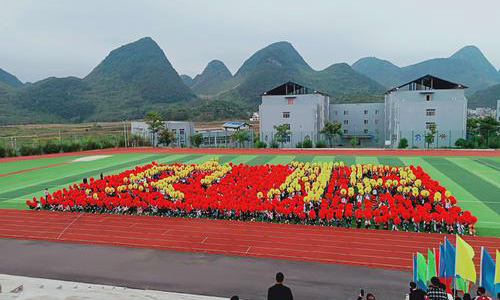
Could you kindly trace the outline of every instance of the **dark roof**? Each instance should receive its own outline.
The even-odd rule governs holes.
[[[292,95],[313,94],[321,94],[326,96],[330,96],[328,94],[320,91],[314,90],[294,82],[289,81],[289,82],[283,84],[268,91],[263,93],[262,95]]]
[[[411,90],[430,90],[453,89],[465,89],[469,87],[461,84],[451,82],[431,75],[426,75],[419,78],[392,89],[385,93],[389,93],[411,85],[411,84],[415,84]]]

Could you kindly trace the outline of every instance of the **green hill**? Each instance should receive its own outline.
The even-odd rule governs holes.
[[[471,94],[476,91],[483,89],[500,82],[500,75],[494,67],[477,47],[473,46],[466,46],[447,58],[437,58],[428,60],[401,68],[387,61],[372,57],[368,58],[362,58],[352,65],[355,70],[368,76],[378,82],[389,88],[400,85],[425,75],[430,74],[444,79],[463,84],[469,87],[467,93]]]
[[[17,87],[21,87],[23,84],[17,77],[11,74],[0,68],[0,83],[1,83],[17,88]]]
[[[497,108],[497,100],[500,100],[500,83],[490,87],[486,89],[478,91],[472,95],[468,97],[468,108],[485,107]]]
[[[227,86],[228,81],[232,79],[233,77],[231,73],[222,61],[218,60],[214,60],[208,63],[208,64],[201,74],[197,75],[193,80],[190,86],[193,91],[199,96],[208,95],[214,95],[224,90]]]

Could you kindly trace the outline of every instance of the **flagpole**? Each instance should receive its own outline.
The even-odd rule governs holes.
[[[479,286],[482,286],[482,280],[483,258],[484,246],[481,246],[481,250],[480,267],[480,271]]]
[[[435,270],[437,275],[439,275],[439,272],[438,263],[435,262],[440,259],[438,257],[436,260],[436,250],[437,249],[433,248],[433,252],[435,265],[436,270]]]

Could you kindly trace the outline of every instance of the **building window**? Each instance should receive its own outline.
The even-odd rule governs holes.
[[[179,134],[183,135],[184,133],[184,129],[179,129]]]
[[[283,118],[289,118],[290,116],[290,112],[283,112],[282,114]]]
[[[436,109],[426,109],[426,116],[435,116],[436,112]]]
[[[344,129],[343,132],[344,134],[348,134],[348,130],[346,129]]]
[[[343,113],[344,115],[348,115],[348,111],[346,110],[344,110]]]
[[[377,126],[378,124],[378,120],[377,118],[374,122]]]
[[[347,125],[348,124],[348,120],[344,120],[343,123],[345,125]]]
[[[426,101],[432,101],[432,95],[428,94],[426,96]]]
[[[364,134],[368,134],[368,129],[364,129]]]
[[[368,125],[368,120],[364,120],[364,125]]]
[[[432,127],[436,128],[435,122],[426,122],[426,129],[428,130],[432,129],[430,128]]]
[[[378,114],[379,112],[379,110],[375,110],[375,114]]]
[[[293,105],[294,103],[294,98],[287,98],[288,102],[288,105]]]
[[[367,115],[368,114],[368,110],[364,110],[364,114]]]

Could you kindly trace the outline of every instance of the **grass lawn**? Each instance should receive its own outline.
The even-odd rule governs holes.
[[[382,164],[395,166],[410,165],[420,165],[430,176],[452,192],[463,209],[470,211],[479,218],[477,226],[478,234],[500,236],[500,157],[407,157],[369,156],[293,155],[235,155],[211,154],[207,155],[199,154],[116,154],[98,160],[82,162],[72,162],[78,156],[71,156],[47,158],[14,162],[0,163],[0,174],[8,174],[0,178],[0,208],[26,209],[25,200],[43,195],[43,190],[48,187],[50,192],[66,187],[72,183],[80,182],[85,177],[98,177],[100,173],[107,175],[116,173],[154,160],[161,163],[201,163],[212,158],[218,158],[220,163],[231,162],[236,164],[243,163],[251,165],[268,164],[284,164],[293,160],[305,162],[342,161],[346,164]]]

